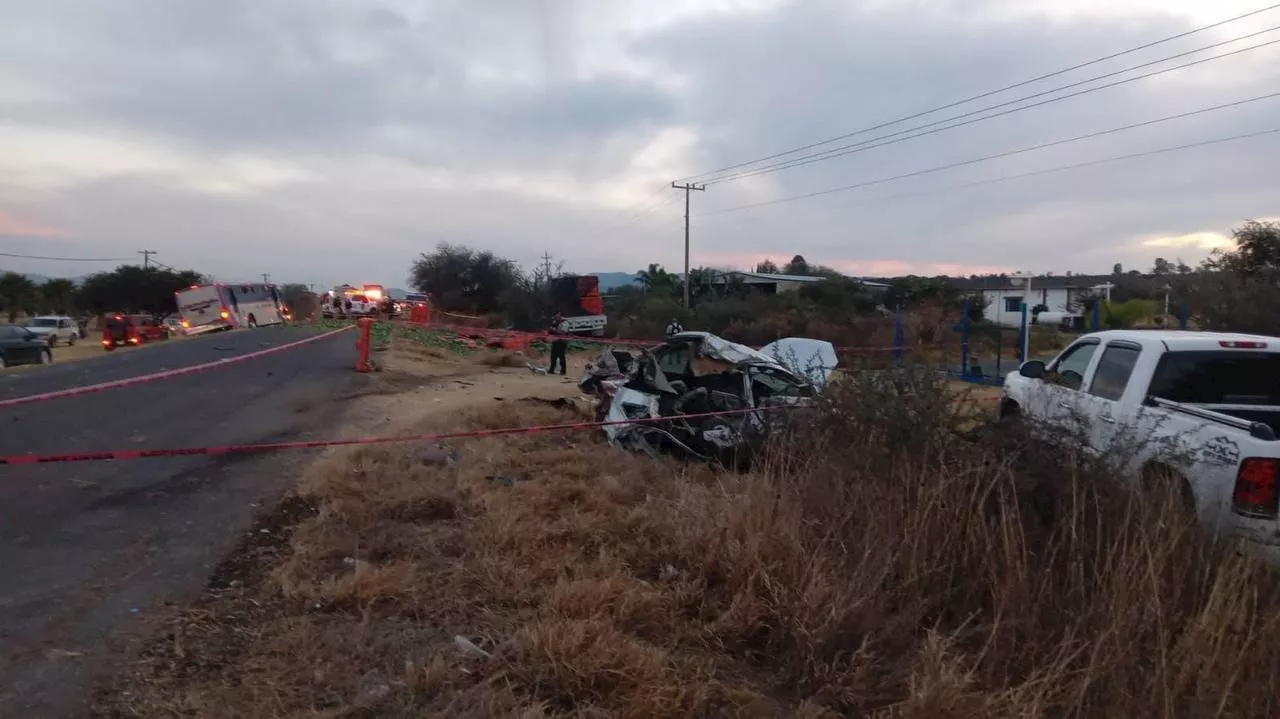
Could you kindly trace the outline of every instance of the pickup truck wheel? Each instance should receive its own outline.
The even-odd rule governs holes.
[[[1023,418],[1020,407],[1017,403],[1011,400],[1005,400],[1001,402],[998,413],[997,422],[1000,426],[1008,428],[1014,428],[1022,426],[1023,422]]]
[[[73,346],[76,344],[77,338],[75,334],[71,334],[68,338],[67,342],[69,346]]]

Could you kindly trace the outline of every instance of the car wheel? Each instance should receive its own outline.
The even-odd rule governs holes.
[[[52,349],[47,349],[40,354],[40,364],[44,365],[53,364]]]

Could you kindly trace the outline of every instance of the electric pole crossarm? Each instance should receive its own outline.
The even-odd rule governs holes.
[[[685,194],[684,237],[684,270],[683,293],[683,303],[686,308],[690,308],[690,269],[689,265],[690,259],[690,191],[705,191],[706,186],[692,183],[679,184],[673,181],[671,184],[672,188],[683,190]]]

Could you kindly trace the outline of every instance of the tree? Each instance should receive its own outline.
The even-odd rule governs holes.
[[[43,311],[59,314],[67,314],[73,310],[75,285],[70,279],[48,279],[40,288],[40,298]]]
[[[1124,274],[1123,267],[1121,263],[1114,263],[1112,270],[1112,275],[1117,276]]]
[[[1158,256],[1154,261],[1151,274],[1159,276],[1167,275],[1173,273],[1173,266],[1167,259]]]
[[[11,324],[15,322],[20,311],[31,314],[39,300],[39,287],[32,281],[23,275],[12,272],[6,272],[0,278],[0,306],[8,315],[8,319]]]
[[[807,262],[803,256],[797,254],[792,258],[783,271],[784,274],[793,275],[807,275],[809,272],[809,267]]]
[[[511,260],[498,257],[488,251],[478,251],[470,248],[442,243],[430,254],[421,254],[411,267],[410,282],[415,289],[431,296],[433,304],[445,310],[479,313],[493,313],[502,310],[502,295],[518,286],[522,278],[518,266]]]
[[[303,318],[311,316],[320,309],[319,297],[309,289],[307,285],[296,283],[286,283],[279,288],[280,298],[285,307],[290,310],[295,318]]]
[[[180,290],[204,282],[204,276],[192,270],[172,270],[132,265],[123,265],[110,272],[101,272],[86,277],[74,294],[75,304],[82,309],[98,313],[113,312],[142,312],[159,317],[177,312],[175,293]]]
[[[1280,304],[1280,224],[1250,221],[1232,232],[1238,246],[1231,250],[1215,250],[1202,264],[1199,272],[1178,279],[1179,291],[1198,320],[1206,329],[1247,332],[1272,335],[1280,333],[1280,316],[1274,311]]]
[[[1246,274],[1252,274],[1269,271],[1280,271],[1280,223],[1270,222],[1261,222],[1250,220],[1232,232],[1237,245],[1235,253],[1236,269]]]
[[[803,285],[798,291],[799,296],[825,311],[845,315],[870,313],[876,309],[876,301],[873,295],[865,289],[858,280],[847,277],[825,279]]]
[[[674,295],[679,293],[680,285],[677,277],[667,272],[660,264],[650,264],[647,269],[636,273],[636,282],[640,284],[648,294],[667,294]]]
[[[780,270],[776,263],[769,259],[766,259],[756,265],[755,270],[756,273],[769,274],[780,274]]]

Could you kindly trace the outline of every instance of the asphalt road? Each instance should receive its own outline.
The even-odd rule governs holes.
[[[250,527],[256,513],[280,495],[315,453],[298,452],[254,456],[161,458],[130,461],[0,467],[0,717],[63,717],[83,715],[93,687],[119,660],[119,647],[167,602],[189,600],[203,588],[213,567]],[[330,436],[344,403],[334,400],[358,387],[362,376],[354,372],[354,333],[343,333],[298,347],[186,376],[0,410],[0,454],[235,444]],[[199,338],[0,377],[0,397],[15,397],[182,367],[286,343],[315,333],[301,328],[266,328]]]

